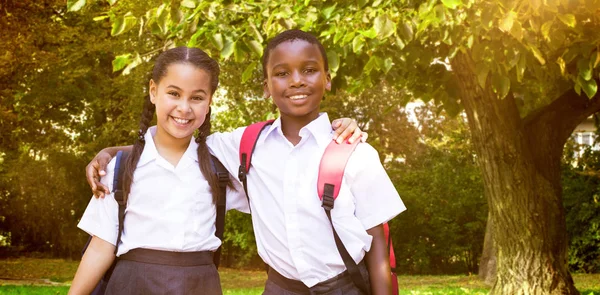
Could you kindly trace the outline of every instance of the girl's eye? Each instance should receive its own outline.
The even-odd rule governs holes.
[[[200,96],[199,96],[192,97],[192,100],[199,101],[205,100],[203,99],[205,98]]]
[[[169,94],[169,95],[178,97],[179,95],[180,94],[174,91],[171,91],[167,93]]]

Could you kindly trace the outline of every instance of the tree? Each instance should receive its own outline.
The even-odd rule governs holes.
[[[285,29],[296,28],[317,32],[328,50],[330,67],[334,76],[334,87],[358,93],[382,80],[414,97],[443,103],[448,113],[455,114],[465,109],[488,201],[493,241],[497,258],[497,275],[491,294],[578,294],[567,268],[567,239],[560,180],[560,162],[563,146],[577,124],[600,109],[600,98],[597,93],[599,56],[598,43],[600,36],[599,1],[509,1],[491,0],[483,1],[463,0],[396,1],[386,0],[364,1],[275,2],[271,1],[165,1],[140,14],[128,11],[125,0],[114,3],[110,13],[114,36],[136,27],[160,37],[165,47],[182,44],[202,47],[226,63],[258,59],[267,38]],[[251,78],[259,63],[251,62],[240,76],[243,83]],[[69,1],[71,10],[81,9],[80,1]],[[135,64],[132,58],[123,64]]]

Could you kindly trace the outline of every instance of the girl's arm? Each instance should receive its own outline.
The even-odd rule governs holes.
[[[100,197],[104,198],[105,194],[111,193],[107,186],[106,186],[100,182],[100,178],[106,174],[106,167],[112,158],[116,155],[119,150],[126,151],[131,151],[133,146],[129,146],[125,146],[111,147],[105,148],[98,153],[86,167],[86,175],[87,181],[91,188],[93,192],[93,194],[96,198]]]
[[[94,289],[104,274],[110,267],[115,258],[114,252],[115,246],[95,236],[94,235],[83,256],[72,283],[68,293],[69,295],[74,294],[90,294]]]
[[[373,237],[372,245],[369,252],[367,252],[365,258],[367,267],[369,272],[369,276],[372,294],[374,295],[378,295],[382,294],[391,295],[392,293],[391,271],[389,263],[389,258],[387,249],[387,245],[382,224],[367,230],[367,233]]]

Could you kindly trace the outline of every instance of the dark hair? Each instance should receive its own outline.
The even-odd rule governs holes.
[[[275,49],[279,44],[289,41],[299,40],[303,40],[309,43],[317,46],[320,52],[323,59],[325,70],[329,71],[327,55],[323,45],[315,36],[307,32],[300,30],[295,29],[291,30],[288,30],[281,33],[270,39],[268,43],[263,52],[262,61],[263,75],[266,79],[267,75],[267,65],[271,51]]]
[[[213,94],[218,86],[220,70],[218,63],[204,52],[198,48],[178,47],[167,50],[160,54],[155,62],[152,73],[152,79],[157,85],[167,73],[169,66],[173,64],[189,64],[207,72],[210,77],[211,94]],[[139,126],[138,137],[133,145],[133,149],[126,163],[124,173],[123,189],[126,197],[129,192],[133,181],[133,175],[145,145],[145,141],[144,137],[150,125],[155,113],[155,105],[151,102],[149,93],[145,101]],[[199,128],[199,134],[195,141],[199,143],[197,151],[200,169],[203,175],[209,183],[213,196],[221,197],[217,179],[211,167],[210,160],[210,156],[206,142],[206,138],[211,132],[210,109],[202,125]],[[216,202],[215,197],[212,202]]]

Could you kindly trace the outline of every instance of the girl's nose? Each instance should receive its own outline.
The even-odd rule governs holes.
[[[189,112],[191,111],[191,107],[188,99],[186,98],[182,99],[180,99],[178,105],[178,109],[183,112]]]

